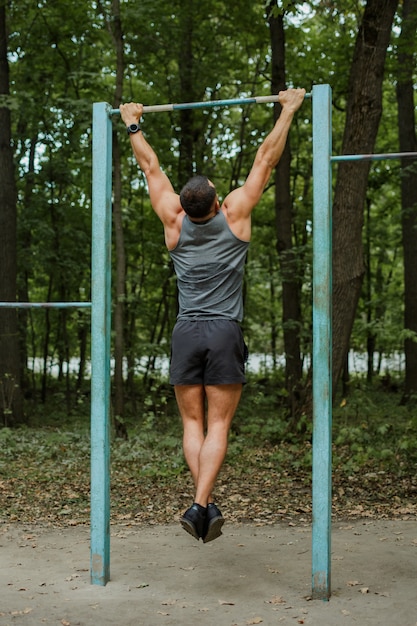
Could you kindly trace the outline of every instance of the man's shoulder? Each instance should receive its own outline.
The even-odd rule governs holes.
[[[235,206],[229,207],[227,204],[227,197],[221,208],[221,212],[222,212],[229,228],[236,237],[244,241],[249,241],[251,237],[251,216],[240,213]]]

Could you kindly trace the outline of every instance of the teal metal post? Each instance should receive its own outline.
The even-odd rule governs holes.
[[[110,577],[110,421],[109,415],[110,401],[110,343],[111,321],[111,204],[112,182],[112,126],[109,112],[112,108],[106,103],[94,103],[93,108],[92,232],[92,274],[91,353],[92,372],[91,377],[91,525],[90,576],[92,584],[106,585]]]
[[[313,256],[313,450],[312,473],[313,515],[312,540],[312,596],[317,599],[328,600],[331,593],[331,513],[332,491],[331,481],[332,469],[332,311],[331,303],[332,295],[332,221],[331,217],[332,197],[331,157],[332,145],[331,110],[331,89],[329,85],[318,85],[313,87]]]

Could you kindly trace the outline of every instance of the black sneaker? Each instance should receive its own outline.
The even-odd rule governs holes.
[[[207,507],[206,526],[205,533],[203,537],[203,542],[206,543],[215,539],[219,537],[222,533],[221,529],[224,523],[224,519],[218,507],[213,503],[209,503]]]
[[[180,523],[185,530],[195,538],[198,540],[202,537],[205,531],[206,523],[206,508],[205,508],[195,502],[183,515],[180,519]]]

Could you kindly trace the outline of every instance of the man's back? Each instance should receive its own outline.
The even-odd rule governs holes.
[[[178,319],[214,319],[219,318],[239,321],[243,318],[242,284],[245,261],[249,243],[238,239],[230,229],[224,215],[221,211],[206,222],[195,223],[185,215],[177,246],[170,253],[175,269],[179,292],[179,312]]]

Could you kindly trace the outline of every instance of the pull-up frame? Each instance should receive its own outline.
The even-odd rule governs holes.
[[[313,93],[304,97],[313,99],[313,170],[314,190],[313,231],[314,263],[313,286],[313,413],[314,420],[313,473],[313,596],[327,599],[330,594],[331,449],[331,174],[330,170],[331,140],[331,92],[329,86],[313,86]],[[92,302],[92,387],[91,434],[91,583],[105,585],[109,579],[110,528],[109,425],[110,351],[111,197],[111,117],[120,112],[106,103],[95,103],[93,109],[93,209]],[[143,112],[160,112],[182,109],[278,102],[278,95],[271,96],[192,103],[145,106]]]
[[[314,85],[312,93],[305,96],[313,101],[312,129],[313,145],[313,397],[313,445],[312,478],[313,515],[312,530],[312,594],[314,598],[328,600],[331,593],[331,524],[332,410],[332,176],[331,165],[333,161],[352,160],[376,160],[416,155],[412,153],[398,153],[378,155],[352,155],[332,156],[332,96],[330,85]],[[120,111],[105,103],[95,103],[93,109],[93,220],[92,289],[92,395],[91,422],[91,583],[105,585],[109,578],[110,508],[109,449],[110,330],[111,161],[111,117]],[[280,99],[276,96],[149,106],[144,106],[144,112],[159,112],[183,109],[276,102]]]

